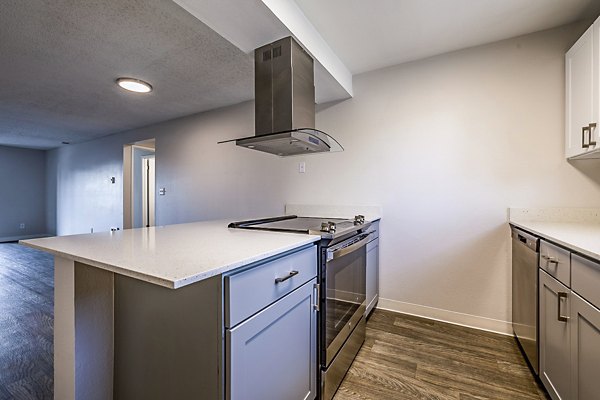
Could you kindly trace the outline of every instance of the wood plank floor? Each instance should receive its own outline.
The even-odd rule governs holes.
[[[514,339],[510,337],[382,310],[375,310],[368,321],[365,343],[343,381],[334,400],[401,399],[447,399],[466,400],[499,399],[530,400],[549,399],[543,389],[539,387],[522,356]]]
[[[459,400],[506,399],[548,399],[536,383],[520,353],[513,338],[376,309],[368,321],[366,341],[336,395],[335,400],[354,399],[455,399]],[[51,255],[12,243],[0,243],[0,399],[53,399],[53,259]]]
[[[46,253],[21,246],[16,243],[0,243],[0,399],[52,399],[53,395],[53,300],[54,286],[53,277],[54,269],[52,256]]]

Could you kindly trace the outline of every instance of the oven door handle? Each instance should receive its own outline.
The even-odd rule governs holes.
[[[374,232],[369,232],[367,233],[363,233],[357,236],[361,238],[361,239],[350,245],[346,247],[341,248],[337,250],[327,250],[327,261],[342,257],[353,252],[358,250],[367,244],[369,240],[369,236]]]

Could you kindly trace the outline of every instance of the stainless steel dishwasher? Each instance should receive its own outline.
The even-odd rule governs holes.
[[[538,271],[539,249],[539,238],[513,227],[512,232],[512,323],[513,331],[531,367],[538,375]]]

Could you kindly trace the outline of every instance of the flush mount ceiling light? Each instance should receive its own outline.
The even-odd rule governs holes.
[[[126,90],[138,93],[148,93],[152,91],[152,86],[148,83],[144,81],[138,79],[130,78],[119,78],[115,81],[120,87]]]

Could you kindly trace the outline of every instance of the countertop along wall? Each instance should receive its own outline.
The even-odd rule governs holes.
[[[232,143],[217,145],[217,141],[251,135],[254,130],[252,101],[242,104],[117,134],[97,140],[59,148],[48,153],[48,164],[50,192],[49,210],[56,209],[56,214],[50,212],[48,225],[59,235],[89,233],[92,227],[95,232],[107,231],[112,227],[122,227],[123,211],[122,173],[124,144],[156,137],[156,188],[166,188],[166,196],[156,196],[156,225],[162,225],[225,218],[233,219],[254,216],[266,216],[284,213],[283,185],[280,159],[270,155],[239,148]],[[116,183],[112,184],[109,179],[116,176]]]
[[[45,180],[46,172],[46,156],[44,151],[11,147],[0,146],[0,181],[2,185],[0,192],[0,241],[6,241],[41,236],[46,233],[46,184]],[[25,229],[20,228],[21,223],[25,223]]]
[[[331,134],[343,144],[346,152],[320,157],[287,158],[287,202],[315,204],[372,204],[382,206],[380,246],[380,307],[388,308],[502,332],[509,332],[511,302],[510,239],[506,208],[513,206],[550,206],[591,207],[600,204],[600,164],[596,161],[569,164],[564,158],[564,53],[585,29],[585,25],[577,24],[359,75],[354,78],[355,97],[345,102],[327,105],[317,115],[317,127]],[[297,174],[298,161],[306,161],[306,174]]]

